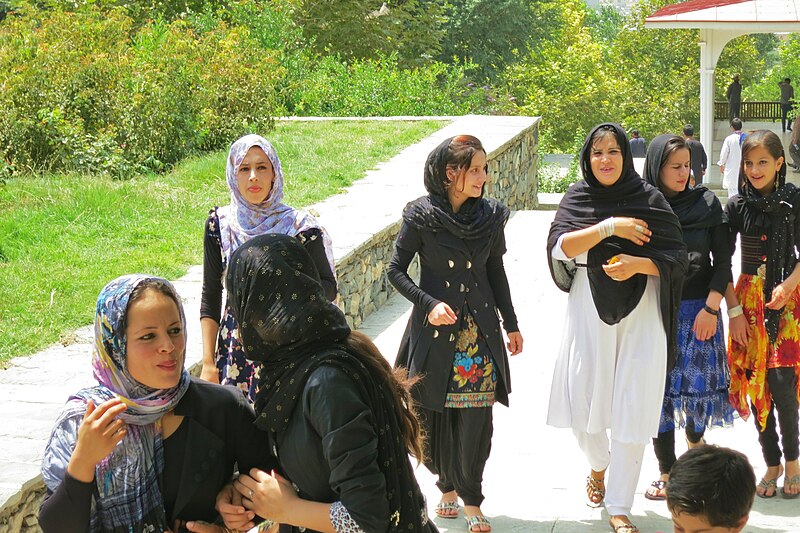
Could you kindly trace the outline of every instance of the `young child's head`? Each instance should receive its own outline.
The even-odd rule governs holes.
[[[742,453],[726,448],[709,445],[689,450],[676,461],[670,472],[670,477],[666,487],[666,495],[667,505],[672,515],[675,533],[692,533],[701,531],[705,533],[736,533],[742,531],[747,522],[754,499],[756,482],[754,472],[746,457]]]
[[[786,169],[784,152],[781,140],[775,133],[769,130],[756,130],[747,136],[741,147],[741,167],[740,172],[747,180],[748,185],[763,195],[771,192],[785,183]]]

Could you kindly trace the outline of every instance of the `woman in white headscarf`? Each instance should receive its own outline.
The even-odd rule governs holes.
[[[310,254],[320,275],[326,297],[332,301],[336,299],[337,291],[331,242],[327,233],[313,216],[283,203],[283,175],[280,161],[273,146],[261,136],[250,134],[235,141],[230,148],[226,169],[226,181],[231,193],[229,206],[212,208],[205,225],[204,248],[204,274],[200,316],[203,341],[203,367],[201,377],[206,380],[240,387],[253,402],[257,381],[257,365],[246,359],[238,338],[237,323],[228,306],[222,307],[223,277],[232,253],[240,246],[253,237],[269,233],[285,234],[297,238]]]

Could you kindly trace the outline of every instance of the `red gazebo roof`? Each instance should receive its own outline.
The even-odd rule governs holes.
[[[758,32],[800,31],[800,0],[690,0],[688,1],[667,6],[657,11],[646,19],[646,27],[679,28],[713,28],[726,29],[745,26]],[[776,25],[772,29],[767,25]]]

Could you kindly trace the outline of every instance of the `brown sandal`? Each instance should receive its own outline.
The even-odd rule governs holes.
[[[586,485],[586,490],[588,499],[587,506],[594,508],[600,508],[603,504],[606,490],[604,483],[604,477],[600,479],[595,479],[591,475],[587,476]]]

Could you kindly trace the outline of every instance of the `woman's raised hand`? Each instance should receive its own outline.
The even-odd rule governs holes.
[[[241,474],[238,479],[234,481],[234,487],[243,497],[243,504],[246,508],[255,512],[260,516],[278,523],[291,523],[287,519],[291,513],[291,507],[299,498],[291,483],[276,473],[269,474],[254,467],[248,475]]]
[[[451,309],[449,305],[444,302],[439,302],[431,311],[428,315],[428,322],[432,325],[438,326],[439,325],[450,325],[455,324],[457,317],[456,313]]]
[[[247,531],[251,529],[255,526],[254,522],[255,512],[246,510],[242,503],[243,497],[238,491],[234,489],[233,484],[227,484],[223,488],[217,495],[215,507],[227,527],[234,530],[240,530]]]
[[[127,434],[127,428],[125,422],[117,417],[127,409],[126,405],[118,398],[114,398],[96,406],[91,400],[87,402],[86,410],[78,430],[77,442],[68,466],[68,471],[73,478],[86,483],[93,481],[96,465],[111,453]]]
[[[639,219],[628,217],[614,217],[614,231],[613,235],[629,240],[638,245],[642,245],[650,241],[652,231],[649,230],[646,222]]]
[[[783,282],[774,287],[771,296],[771,300],[765,304],[765,307],[775,310],[783,308],[791,295],[792,290],[787,289]]]

